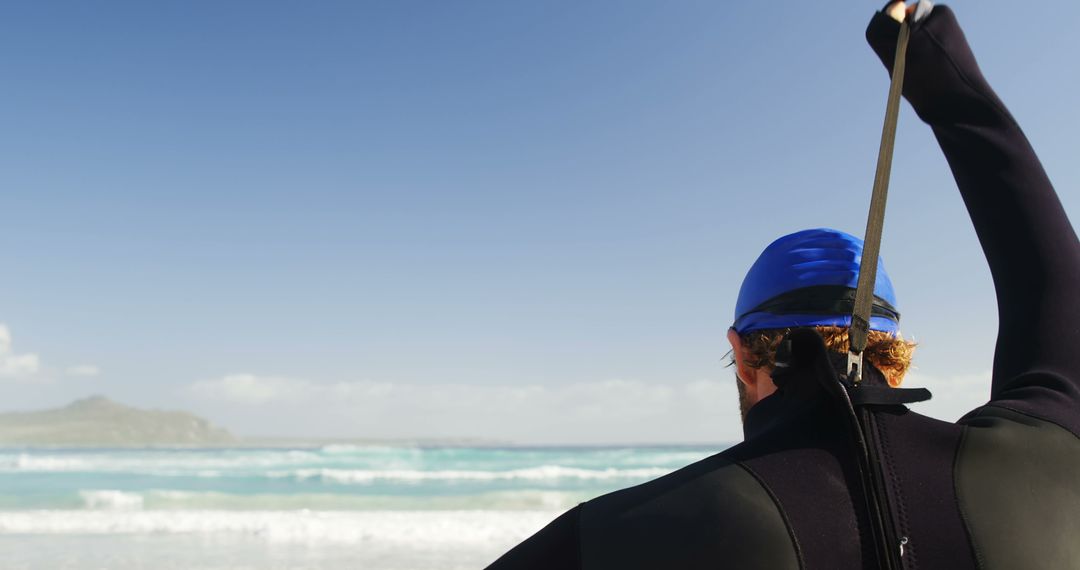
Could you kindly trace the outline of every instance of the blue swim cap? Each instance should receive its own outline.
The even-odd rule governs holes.
[[[767,247],[752,266],[743,281],[736,306],[734,329],[740,334],[756,330],[816,326],[850,326],[863,246],[861,239],[841,231],[823,228],[801,231],[781,237]],[[869,329],[896,334],[899,328],[894,289],[879,257],[875,283],[873,309]]]

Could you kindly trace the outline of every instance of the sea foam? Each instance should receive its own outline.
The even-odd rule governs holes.
[[[299,480],[308,480],[312,479],[343,484],[363,484],[379,481],[402,481],[407,482],[463,480],[474,481],[522,480],[533,481],[550,481],[564,479],[595,480],[646,479],[664,475],[673,471],[667,468],[597,469],[588,469],[549,465],[528,468],[498,471],[464,470],[377,470],[337,469],[304,469],[289,471],[277,471],[267,474],[273,478],[287,478]]]
[[[138,510],[143,508],[144,502],[143,496],[137,493],[125,492],[117,490],[84,490],[79,493],[86,508],[94,510]]]
[[[558,515],[558,511],[379,511],[357,512],[283,511],[256,512],[234,511],[145,511],[123,512],[95,511],[0,511],[0,534],[107,535],[196,534],[220,536],[226,534],[258,538],[273,543],[399,544],[404,547],[420,543],[430,546],[484,545],[489,543],[510,544],[530,535]]]

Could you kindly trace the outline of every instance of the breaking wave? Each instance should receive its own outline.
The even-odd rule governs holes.
[[[79,493],[85,508],[93,510],[104,510],[125,511],[142,509],[144,504],[144,498],[141,494],[116,490],[84,490]]]
[[[193,491],[157,489],[138,492],[113,490],[82,490],[78,492],[79,500],[76,504],[86,510],[103,511],[184,510],[259,511],[287,510],[302,511],[413,511],[484,510],[515,511],[544,510],[563,511],[591,498],[593,494],[587,492],[554,490],[523,490],[483,492],[470,494],[434,496],[339,494],[332,493],[252,494],[228,493],[213,491]],[[23,504],[23,510],[45,505]]]

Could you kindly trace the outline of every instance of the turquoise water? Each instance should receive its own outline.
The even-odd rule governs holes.
[[[369,509],[493,509],[564,508],[598,494],[651,479],[716,451],[700,448],[457,448],[327,446],[313,449],[81,449],[7,450],[0,452],[0,509],[156,509],[217,508],[231,510],[296,509],[362,510]]]
[[[479,568],[574,504],[601,494],[652,479],[719,451],[721,447],[530,448],[390,447],[330,445],[319,448],[207,449],[0,449],[0,539],[10,568],[306,568]],[[43,541],[65,548],[40,548]]]

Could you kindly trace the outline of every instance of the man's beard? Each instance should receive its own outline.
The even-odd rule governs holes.
[[[745,385],[739,378],[736,371],[735,375],[739,398],[739,408],[743,424],[745,424],[747,417],[747,415],[751,407],[747,390]]]

